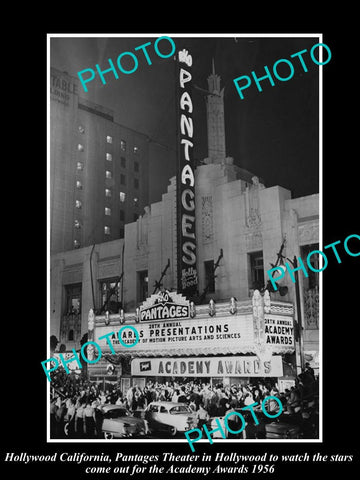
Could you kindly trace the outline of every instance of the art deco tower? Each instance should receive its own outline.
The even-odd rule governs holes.
[[[220,76],[215,73],[214,59],[212,65],[212,72],[207,79],[209,94],[206,101],[207,111],[208,146],[208,156],[207,163],[223,163],[226,157],[225,138],[224,106],[224,88],[220,91]]]

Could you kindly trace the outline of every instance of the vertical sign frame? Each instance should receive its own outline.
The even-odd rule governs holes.
[[[193,152],[193,136],[194,132],[193,123],[192,80],[192,57],[186,49],[179,51],[176,60],[176,69],[177,133],[178,152],[177,157],[177,252],[177,287],[179,292],[183,293],[186,297],[191,298],[198,294],[198,283],[196,247],[195,208],[195,182]]]

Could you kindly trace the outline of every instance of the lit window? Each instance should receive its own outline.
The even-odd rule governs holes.
[[[122,156],[120,157],[121,167],[122,168],[126,168],[126,158]]]
[[[139,152],[139,148],[136,146],[134,146],[133,150],[135,154],[138,154]]]
[[[112,141],[112,137],[111,136],[107,136],[106,139],[107,143],[110,143],[111,145]]]
[[[80,222],[77,220],[74,221],[74,226],[76,229],[80,229],[81,227]]]
[[[112,175],[111,171],[106,170],[106,178],[110,179],[111,177],[112,179]]]
[[[133,200],[135,205],[138,203],[138,198],[136,197],[135,196]]]
[[[112,154],[110,153],[106,153],[106,160],[111,161],[112,161]]]
[[[111,197],[112,195],[111,190],[109,189],[105,189],[105,196],[107,197]]]
[[[125,192],[120,192],[119,197],[120,195],[120,202],[123,202],[121,203],[125,202],[126,196]]]
[[[73,245],[74,243],[74,248],[80,248],[80,242],[78,240],[74,240]]]
[[[121,150],[126,151],[126,142],[127,141],[121,140],[120,144],[121,148]]]
[[[134,164],[134,170],[135,172],[139,172],[139,162],[135,161]]]
[[[108,226],[104,226],[104,232],[106,235],[110,235],[110,227]]]
[[[82,185],[81,181],[77,180],[76,183],[76,188],[80,190],[82,189]]]
[[[121,174],[120,177],[120,183],[123,185],[127,184],[126,183],[126,178],[124,174]]]
[[[84,151],[84,148],[82,144],[78,144],[77,148],[79,152],[80,151]]]
[[[125,212],[122,210],[120,210],[120,220],[123,221],[125,220]]]
[[[75,208],[81,209],[82,205],[82,202],[80,200],[76,200],[75,206],[77,207]]]
[[[105,207],[105,215],[110,216],[111,214],[111,209],[107,207]]]
[[[139,179],[135,178],[134,179],[134,188],[137,189],[139,188]]]
[[[81,125],[78,126],[79,133],[83,134],[85,132],[85,128]]]
[[[83,171],[83,162],[79,162],[81,161],[77,162],[77,170],[81,171],[82,169]]]

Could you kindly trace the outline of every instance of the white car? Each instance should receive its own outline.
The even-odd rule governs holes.
[[[149,431],[154,432],[163,432],[168,433],[172,436],[174,436],[179,432],[184,432],[196,427],[195,413],[184,403],[160,401],[158,402],[151,402],[147,407],[145,411],[145,419],[148,425]]]
[[[103,436],[107,439],[129,437],[137,437],[146,435],[148,430],[147,427],[146,422],[140,418],[135,417],[125,408],[117,405],[109,404],[101,406],[101,409],[103,416],[101,429]]]

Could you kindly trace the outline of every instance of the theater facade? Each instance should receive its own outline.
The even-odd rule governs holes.
[[[124,391],[134,384],[144,385],[149,379],[165,382],[181,378],[227,383],[249,382],[252,378],[271,378],[283,385],[294,380],[307,360],[318,374],[319,365],[321,324],[320,308],[319,275],[309,270],[308,278],[299,271],[298,282],[294,284],[288,275],[279,281],[278,290],[273,292],[269,287],[266,271],[279,261],[302,257],[319,248],[319,194],[292,199],[292,192],[280,186],[266,187],[265,180],[235,165],[234,159],[226,155],[223,91],[220,87],[220,77],[213,71],[208,79],[207,115],[208,129],[208,157],[196,168],[191,161],[191,146],[193,139],[191,96],[186,80],[191,78],[190,61],[187,57],[180,69],[188,72],[180,74],[179,124],[181,145],[187,145],[180,155],[179,174],[171,179],[161,201],[147,206],[137,220],[125,225],[124,238],[55,254],[50,257],[50,335],[56,337],[63,351],[79,350],[88,337],[99,343],[104,354],[98,363],[87,366],[90,379],[100,382],[120,382]],[[102,336],[111,334],[112,347]],[[121,343],[116,333],[123,327],[133,327],[122,329]],[[139,335],[135,344],[134,328]]]

